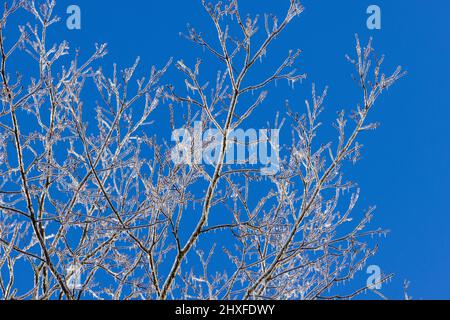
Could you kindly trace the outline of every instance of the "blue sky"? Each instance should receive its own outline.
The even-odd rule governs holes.
[[[362,187],[361,209],[377,204],[377,213],[374,224],[392,230],[388,238],[382,241],[380,252],[370,263],[379,265],[386,273],[396,273],[395,280],[383,288],[383,293],[392,298],[402,298],[402,283],[405,278],[411,281],[410,294],[417,299],[437,299],[450,298],[450,215],[448,202],[450,189],[450,148],[448,123],[450,119],[449,91],[450,87],[450,2],[443,0],[422,1],[418,0],[347,0],[343,1],[303,0],[306,10],[298,20],[291,24],[277,43],[273,58],[284,56],[287,50],[299,48],[303,50],[299,65],[302,71],[308,73],[308,80],[294,90],[279,90],[268,100],[280,109],[285,99],[300,104],[308,97],[313,81],[320,87],[330,86],[326,117],[333,117],[338,110],[352,108],[357,97],[350,74],[353,70],[344,57],[346,53],[353,53],[354,34],[358,33],[364,42],[373,35],[375,50],[387,56],[386,68],[391,71],[400,63],[408,72],[408,76],[392,88],[382,99],[372,114],[372,120],[381,122],[382,126],[374,133],[363,136],[362,141],[365,146],[363,157],[357,166],[346,172]],[[56,28],[55,37],[68,39],[73,48],[80,48],[82,53],[88,55],[96,42],[108,42],[109,54],[103,64],[107,66],[116,61],[120,66],[132,65],[136,56],[142,57],[142,66],[163,65],[170,57],[192,61],[204,53],[178,35],[189,23],[206,33],[212,29],[199,0],[179,1],[150,1],[130,0],[122,2],[99,0],[75,0],[70,3],[79,5],[82,11],[82,30],[70,31],[62,24]],[[258,0],[242,0],[242,5],[251,12],[282,12],[276,5],[282,1]],[[366,28],[366,8],[372,4],[380,5],[382,12],[382,30],[371,31]],[[262,111],[254,121],[272,120],[270,111]],[[64,19],[66,5],[59,1],[60,14]],[[174,68],[167,76],[178,76]]]

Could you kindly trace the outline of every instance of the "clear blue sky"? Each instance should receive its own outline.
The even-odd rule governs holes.
[[[379,130],[363,137],[365,147],[362,161],[348,173],[362,188],[361,208],[376,204],[378,208],[374,224],[392,230],[389,237],[382,241],[380,252],[370,263],[379,265],[386,273],[397,273],[395,280],[383,288],[383,293],[392,298],[401,298],[403,279],[411,280],[410,294],[417,299],[450,298],[450,214],[449,210],[450,188],[450,144],[449,139],[450,99],[450,2],[446,0],[423,1],[419,0],[347,0],[343,1],[319,0],[303,0],[306,10],[299,20],[293,23],[278,41],[276,50],[283,56],[288,48],[304,50],[300,65],[310,78],[295,90],[278,91],[271,101],[281,107],[285,98],[300,104],[309,95],[312,80],[322,87],[329,84],[330,91],[327,107],[330,115],[343,108],[350,109],[356,98],[350,74],[353,68],[345,61],[344,54],[353,52],[355,32],[364,40],[373,35],[377,52],[386,54],[388,71],[400,63],[410,74],[389,91],[372,114],[372,120],[383,123]],[[200,0],[151,1],[133,0],[124,1],[86,0],[74,0],[82,9],[82,31],[69,31],[61,24],[57,37],[68,39],[72,46],[81,49],[87,55],[95,42],[108,42],[110,55],[105,59],[105,66],[114,61],[123,66],[129,65],[140,55],[144,66],[164,64],[170,56],[191,61],[203,53],[178,35],[190,23],[205,32],[212,30],[207,16],[202,9]],[[371,31],[366,28],[366,8],[371,4],[378,4],[382,10],[382,31]],[[244,6],[255,12],[277,12],[277,6],[282,0],[241,0]],[[60,16],[65,17],[66,4],[59,1]],[[270,113],[260,112],[261,119],[270,120]],[[167,77],[172,77],[177,72],[171,72]]]

